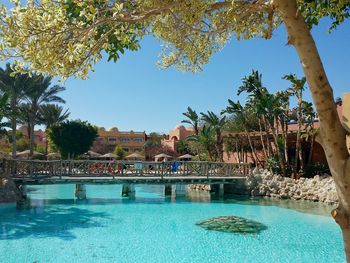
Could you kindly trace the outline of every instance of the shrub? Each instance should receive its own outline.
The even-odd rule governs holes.
[[[330,170],[327,164],[324,164],[316,162],[317,163],[312,163],[306,166],[304,170],[304,174],[303,177],[307,177],[308,178],[316,176],[314,175],[330,174]]]

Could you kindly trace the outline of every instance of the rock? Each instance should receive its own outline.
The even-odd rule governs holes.
[[[330,204],[334,204],[338,202],[338,199],[333,178],[327,175],[319,175],[312,178],[301,178],[296,180],[291,178],[288,178],[277,175],[272,175],[268,170],[260,171],[260,175],[256,173],[247,177],[246,185],[250,194],[254,196],[268,196],[281,199],[308,200],[324,202]]]
[[[21,195],[14,182],[9,178],[4,177],[3,175],[0,175],[0,203],[3,202],[15,202],[19,200]]]

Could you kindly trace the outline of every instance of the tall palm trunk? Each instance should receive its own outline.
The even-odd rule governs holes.
[[[282,174],[285,177],[287,175],[286,170],[285,161],[281,152],[279,148],[278,141],[278,136],[276,128],[272,125],[271,124],[271,128],[273,139],[274,145],[276,149],[277,157],[281,168]]]
[[[29,151],[30,149],[29,157],[31,158],[33,157],[34,149],[34,140],[35,136],[34,135],[34,131],[35,121],[33,116],[31,116],[30,121],[30,125],[29,130],[30,128],[29,143]]]
[[[284,128],[282,133],[284,137],[284,145],[285,157],[286,165],[289,165],[288,147],[288,121],[289,107],[288,104],[285,113],[285,118],[286,119],[282,120],[283,124],[283,128]]]
[[[245,130],[248,141],[251,151],[253,159],[255,159],[255,164],[258,165],[258,162],[261,167],[262,165],[262,164],[258,157],[256,150],[253,145],[251,139],[250,132],[249,134],[248,130]]]
[[[323,66],[315,43],[308,27],[297,6],[296,0],[274,0],[273,2],[282,19],[287,27],[289,43],[294,46],[300,59],[312,96],[320,121],[320,127],[321,143],[325,151],[326,156],[336,187],[339,198],[339,204],[337,208],[332,211],[332,216],[339,225],[342,231],[346,257],[348,262],[350,262],[350,164],[350,156],[346,144],[346,132],[339,118],[334,101],[333,92]]]
[[[223,162],[223,144],[221,136],[221,132],[217,132],[216,135],[216,149],[219,161],[222,162]]]
[[[45,155],[47,161],[48,159],[48,141],[46,137],[45,144]]]
[[[261,120],[259,117],[258,124],[259,124],[260,138],[263,150],[263,151],[265,158],[264,158],[265,160],[265,162],[268,157],[266,149],[265,144],[263,137],[262,125]]]
[[[12,158],[16,158],[17,146],[16,137],[17,121],[16,117],[15,116],[11,116],[11,123],[12,135],[11,133],[12,137]]]
[[[267,148],[267,153],[269,158],[271,155],[272,150],[271,149],[271,144],[269,136],[270,135],[269,131],[270,129],[267,121],[265,117],[266,116],[262,116],[264,125],[265,127],[266,140]]]
[[[294,173],[295,179],[299,171],[298,170],[298,162],[299,160],[300,167],[300,171],[303,171],[303,161],[301,145],[301,136],[302,116],[302,112],[301,114],[302,108],[302,97],[301,90],[300,93],[298,95],[298,111],[297,116],[298,114],[298,125],[296,143],[296,151],[295,156]]]

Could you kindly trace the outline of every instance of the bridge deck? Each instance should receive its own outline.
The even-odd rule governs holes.
[[[165,162],[114,161],[69,160],[49,161],[27,160],[16,160],[9,159],[3,160],[2,167],[5,173],[13,178],[16,183],[21,184],[61,184],[76,183],[99,184],[115,184],[126,183],[149,184],[164,184],[171,183],[182,184],[205,183],[231,183],[239,179],[244,179],[250,172],[250,166],[246,164],[235,164],[208,162],[185,162],[181,161]]]
[[[121,177],[99,176],[63,176],[61,177],[54,176],[50,177],[13,177],[15,182],[21,184],[33,185],[52,184],[76,184],[78,183],[85,184],[149,184],[207,184],[222,183],[226,184],[228,183],[232,183],[238,180],[243,180],[247,177],[231,177],[213,176],[208,178],[201,176],[174,176],[170,177],[150,176],[125,176]]]

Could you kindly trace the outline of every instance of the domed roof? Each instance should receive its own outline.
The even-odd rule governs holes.
[[[119,128],[113,127],[109,130],[111,131],[118,132],[119,130],[117,129]]]
[[[186,128],[182,125],[178,125],[174,128],[177,129],[184,129]]]

